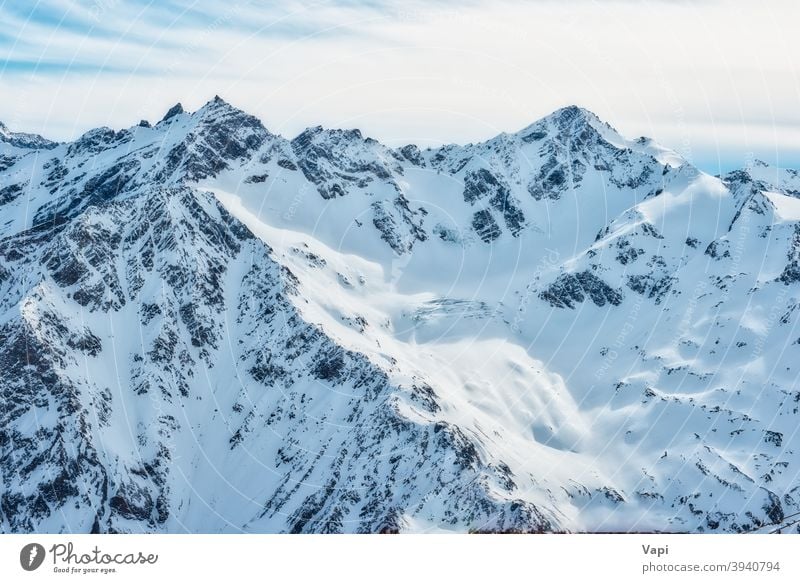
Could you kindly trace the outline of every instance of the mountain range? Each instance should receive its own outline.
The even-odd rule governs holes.
[[[176,104],[161,120],[117,131],[99,127],[66,144],[0,129],[0,532],[274,532],[278,533],[505,532],[739,532],[798,529],[800,374],[800,173],[759,162],[719,177],[703,173],[677,153],[644,138],[629,140],[584,108],[565,107],[523,129],[478,144],[391,148],[354,130],[310,128],[291,140],[270,132],[261,121],[216,97],[193,113]]]

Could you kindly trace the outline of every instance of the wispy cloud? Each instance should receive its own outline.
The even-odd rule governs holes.
[[[385,141],[431,143],[477,140],[520,127],[558,107],[572,102],[588,107],[629,135],[650,135],[703,164],[730,166],[749,156],[800,158],[800,74],[792,27],[800,15],[800,6],[787,0],[760,5],[722,0],[704,2],[555,0],[528,2],[475,0],[471,2],[371,1],[268,2],[237,0],[222,3],[203,0],[41,0],[37,3],[14,1],[0,4],[0,17],[6,25],[0,35],[0,119],[17,128],[67,139],[94,125],[122,126],[159,115],[177,99],[194,108],[216,93],[260,116],[271,129],[291,135],[312,124],[358,126]]]
[[[228,47],[250,37],[266,42],[331,36],[337,34],[355,36],[361,32],[347,26],[348,19],[342,11],[354,13],[353,9],[339,9],[336,22],[330,19],[331,3],[324,3],[325,9],[290,3],[264,5],[245,0],[222,3],[169,1],[123,2],[116,0],[94,0],[87,2],[63,0],[42,0],[36,3],[13,1],[2,6],[3,21],[18,34],[0,36],[0,47],[6,54],[6,62],[14,65],[13,72],[40,73],[38,63],[50,66],[49,72],[57,64],[65,68],[74,65],[99,69],[107,67],[113,71],[126,68],[132,73],[139,73],[143,65],[148,70],[160,69],[173,53],[187,47],[192,48],[196,58],[185,62],[185,74],[197,73],[209,57],[219,59]]]

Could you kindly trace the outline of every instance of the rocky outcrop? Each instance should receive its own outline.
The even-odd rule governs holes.
[[[600,307],[608,304],[615,306],[621,303],[623,296],[618,290],[614,289],[590,271],[585,271],[573,274],[562,274],[545,290],[541,292],[540,297],[555,307],[566,308],[574,308],[576,303],[582,303],[588,297],[596,305]]]

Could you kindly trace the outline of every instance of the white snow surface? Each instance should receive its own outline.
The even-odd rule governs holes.
[[[243,113],[217,98],[192,115],[181,110],[153,127],[94,131],[72,144],[23,151],[9,145],[0,179],[0,283],[4,297],[0,337],[10,355],[4,365],[32,378],[5,377],[2,452],[5,505],[0,504],[0,529],[5,531],[330,532],[424,531],[741,532],[788,525],[800,506],[797,447],[800,253],[800,211],[791,172],[758,166],[721,177],[705,175],[675,153],[644,138],[629,141],[585,109],[567,107],[515,133],[465,146],[390,149],[356,131],[311,128],[291,141],[270,133]],[[22,364],[21,344],[35,347]]]

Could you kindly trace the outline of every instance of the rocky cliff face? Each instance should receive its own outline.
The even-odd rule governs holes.
[[[794,172],[760,165],[719,178],[703,175],[676,154],[643,139],[628,142],[586,110],[570,106],[522,130],[475,145],[391,150],[356,131],[309,129],[291,141],[270,133],[257,119],[216,98],[193,114],[176,105],[161,122],[118,131],[100,127],[65,145],[0,129],[0,392],[0,530],[7,532],[186,532],[609,531],[747,531],[788,520],[800,503],[795,482],[798,400],[796,364],[800,204]]]

